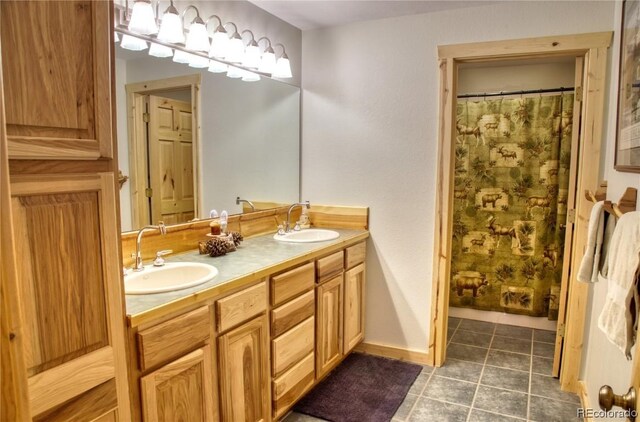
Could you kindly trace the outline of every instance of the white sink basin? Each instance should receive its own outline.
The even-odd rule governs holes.
[[[298,243],[308,243],[326,241],[336,239],[341,235],[337,232],[332,230],[320,229],[307,229],[299,231],[292,231],[283,235],[274,234],[274,239],[285,242]]]
[[[206,264],[190,262],[182,263],[168,263],[160,267],[155,267],[151,265],[145,266],[144,271],[128,273],[124,278],[125,294],[151,294],[178,290],[199,285],[212,279],[218,274],[218,270],[213,266]]]

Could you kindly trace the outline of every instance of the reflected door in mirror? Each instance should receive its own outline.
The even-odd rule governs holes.
[[[155,224],[162,220],[167,224],[175,224],[190,221],[195,215],[193,167],[192,119],[191,103],[150,95],[149,102],[149,176],[151,190],[151,221]]]

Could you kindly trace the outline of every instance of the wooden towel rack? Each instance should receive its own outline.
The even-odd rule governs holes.
[[[591,190],[585,190],[585,195],[586,199],[592,202],[604,201],[604,210],[619,218],[625,213],[636,210],[637,193],[637,189],[635,188],[628,187],[620,199],[617,203],[613,203],[609,200],[606,200],[607,188],[607,182],[604,180],[594,194]]]

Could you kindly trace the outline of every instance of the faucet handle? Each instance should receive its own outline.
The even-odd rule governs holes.
[[[293,231],[299,231],[301,230],[300,221],[297,221],[294,226]]]
[[[280,235],[284,235],[285,233],[285,231],[282,224],[280,224],[279,226],[278,224],[278,229],[277,234]]]
[[[162,250],[156,252],[156,257],[154,261],[153,260],[153,265],[158,267],[159,266],[163,266],[165,263],[163,256],[167,255],[173,252],[173,250]]]

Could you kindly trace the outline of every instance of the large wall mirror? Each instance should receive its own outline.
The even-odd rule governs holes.
[[[251,201],[263,209],[271,204],[289,204],[299,200],[300,109],[300,88],[283,82],[263,77],[259,81],[247,82],[175,62],[170,59],[149,56],[146,51],[136,52],[116,47],[116,94],[120,169],[128,179],[120,190],[122,231],[131,231],[162,220],[167,224],[177,224],[197,218],[208,218],[212,209],[235,214],[250,211],[245,202],[237,203],[237,197]]]

